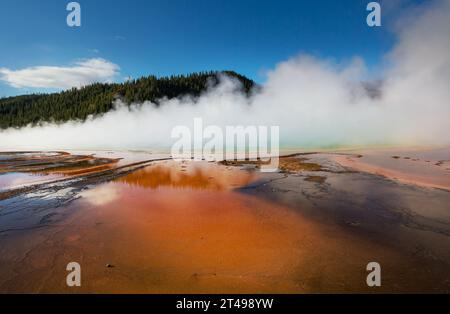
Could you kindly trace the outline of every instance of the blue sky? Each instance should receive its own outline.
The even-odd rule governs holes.
[[[369,28],[366,23],[366,4],[371,1],[359,0],[303,0],[156,0],[79,0],[82,13],[82,27],[69,28],[66,23],[66,5],[71,1],[61,0],[26,1],[22,0],[3,0],[0,4],[0,68],[15,71],[37,66],[72,67],[85,60],[100,58],[121,68],[115,69],[113,81],[123,81],[125,76],[138,77],[151,74],[159,76],[206,70],[235,70],[260,82],[264,81],[264,71],[273,68],[276,64],[300,53],[307,53],[341,62],[356,56],[362,56],[370,68],[379,63],[384,55],[392,46],[395,40],[391,27],[404,8],[418,1],[390,1],[388,5],[381,1],[383,27]],[[0,83],[0,97],[39,91],[43,92],[57,90],[53,88],[18,86],[2,79]]]

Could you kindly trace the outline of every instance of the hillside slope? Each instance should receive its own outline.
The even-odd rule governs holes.
[[[253,81],[232,71],[223,71],[221,72],[204,72],[185,75],[158,78],[154,76],[150,76],[117,84],[97,83],[77,89],[72,89],[58,93],[25,95],[5,98],[0,99],[0,129],[23,127],[27,125],[36,125],[42,122],[51,122],[60,123],[72,120],[84,120],[90,115],[97,116],[109,111],[113,108],[113,101],[118,98],[122,100],[128,105],[135,102],[151,101],[157,103],[162,97],[173,98],[186,95],[198,96],[207,88],[208,84],[218,84],[218,74],[224,74],[241,81],[244,92],[249,93],[254,85]]]

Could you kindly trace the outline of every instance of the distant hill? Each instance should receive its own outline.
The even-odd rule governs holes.
[[[243,91],[248,94],[255,84],[253,81],[232,71],[205,72],[158,78],[154,76],[150,76],[117,84],[97,83],[77,89],[76,88],[58,93],[25,95],[5,98],[0,99],[0,129],[5,129],[11,127],[22,127],[30,124],[36,125],[42,122],[51,122],[60,123],[72,120],[85,120],[89,115],[98,116],[111,110],[115,99],[120,99],[129,105],[133,102],[151,101],[157,103],[162,97],[173,98],[185,95],[199,96],[206,88],[209,82],[214,85],[218,83],[218,74],[223,74],[239,80],[242,84]]]

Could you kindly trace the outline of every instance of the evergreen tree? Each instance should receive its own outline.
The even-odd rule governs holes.
[[[22,127],[28,125],[36,125],[42,122],[62,123],[71,120],[79,120],[84,121],[89,115],[98,116],[112,109],[114,100],[120,99],[127,105],[149,101],[159,105],[159,100],[165,97],[174,98],[186,95],[197,97],[209,86],[213,86],[219,84],[219,75],[222,74],[238,80],[241,84],[244,92],[249,94],[255,84],[249,79],[232,71],[224,71],[220,72],[204,72],[158,78],[154,76],[150,76],[128,81],[120,84],[115,83],[111,84],[97,83],[77,89],[75,88],[58,93],[25,95],[5,98],[0,99],[0,130],[12,127]]]

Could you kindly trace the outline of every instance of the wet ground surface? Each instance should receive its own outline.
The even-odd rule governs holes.
[[[263,179],[242,189],[245,193],[262,196],[274,202],[295,208],[305,216],[321,224],[328,225],[336,224],[342,229],[360,239],[366,239],[372,243],[376,243],[397,252],[404,268],[396,270],[397,274],[393,272],[390,286],[391,290],[406,291],[449,291],[450,275],[450,191],[443,189],[422,187],[417,185],[406,184],[380,176],[356,171],[336,163],[330,154],[309,154],[309,161],[323,165],[323,171],[298,173],[266,175]],[[315,180],[310,178],[322,178]]]
[[[409,184],[450,190],[450,148],[440,148],[431,150],[423,149],[408,150],[404,149],[364,150],[351,154],[335,154],[334,159],[344,166],[357,170],[387,177],[394,180]]]
[[[334,154],[313,154],[292,156],[283,160],[281,173],[258,173],[254,164],[220,165],[204,162],[175,162],[164,160],[149,162],[144,155],[125,162],[121,160],[112,167],[53,178],[48,182],[29,185],[0,192],[0,292],[137,292],[141,293],[226,292],[450,292],[450,191],[405,183],[369,173],[361,172],[338,163]],[[82,287],[69,289],[65,283],[67,262],[78,261],[82,268]],[[382,268],[382,287],[373,289],[366,286],[366,264],[373,261],[379,262]],[[363,158],[352,152],[344,156],[351,158]]]

